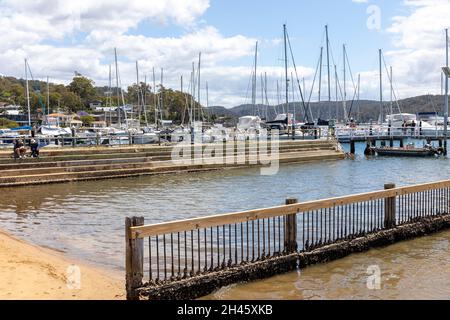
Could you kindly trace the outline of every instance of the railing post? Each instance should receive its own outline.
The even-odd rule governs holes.
[[[290,214],[292,215],[287,215],[285,219],[285,227],[284,242],[286,253],[291,253],[296,252],[298,247],[297,242],[297,215],[295,214]],[[287,199],[286,200],[286,205],[290,205],[298,203],[298,200],[295,198],[289,198]]]
[[[395,227],[396,225],[396,198],[395,196],[393,197],[385,198],[385,214],[384,225],[386,229],[391,229]],[[393,184],[385,184],[384,189],[387,190],[395,189],[397,185]]]
[[[144,225],[144,217],[134,217],[132,218],[126,218],[125,222],[126,252],[126,288],[127,300],[139,300],[139,296],[136,291],[136,289],[142,286],[143,272],[144,248],[144,244],[143,239],[133,239],[131,235],[131,227],[140,226]]]

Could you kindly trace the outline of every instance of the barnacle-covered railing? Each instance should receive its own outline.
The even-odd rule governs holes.
[[[300,203],[295,199],[287,199],[285,205],[281,206],[191,219],[151,225],[144,225],[144,218],[126,218],[126,253],[127,291],[129,299],[136,299],[136,289],[145,286],[159,286],[225,270],[238,266],[246,265],[292,254],[298,252],[308,252],[326,245],[363,236],[400,225],[419,221],[424,218],[447,214],[450,212],[450,180],[398,188],[391,184],[385,185],[385,190],[328,199]]]

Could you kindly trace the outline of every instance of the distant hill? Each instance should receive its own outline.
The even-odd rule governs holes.
[[[400,100],[392,104],[393,113],[399,113],[399,106],[402,113],[408,113],[417,114],[421,112],[436,112],[443,116],[444,102],[444,96],[440,95],[424,95]],[[219,117],[232,117],[236,122],[239,117],[251,115],[258,115],[263,118],[267,115],[268,120],[274,119],[277,114],[285,112],[285,105],[271,106],[261,105],[257,105],[255,109],[254,105],[245,104],[234,107],[228,109],[223,107],[217,106],[209,108],[209,112]],[[371,100],[362,100],[360,101],[348,101],[346,104],[347,112],[350,116],[362,122],[375,121],[379,120],[380,110],[380,102]],[[341,120],[344,119],[343,103],[334,101],[330,102],[314,102],[310,103],[310,108],[314,119],[335,119],[336,117]],[[305,115],[301,102],[289,103],[289,112],[292,113],[295,107],[297,119],[305,120]],[[383,102],[383,112],[384,116],[390,113],[390,102]]]

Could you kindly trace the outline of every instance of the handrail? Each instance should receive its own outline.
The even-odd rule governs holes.
[[[402,187],[386,190],[376,191],[346,196],[312,201],[288,205],[224,214],[204,217],[149,225],[135,227],[131,227],[131,238],[138,239],[159,235],[194,230],[250,221],[275,217],[284,216],[311,211],[331,208],[339,206],[361,202],[383,199],[404,195],[412,194],[418,192],[450,187],[450,179],[437,182],[420,184],[411,186]]]

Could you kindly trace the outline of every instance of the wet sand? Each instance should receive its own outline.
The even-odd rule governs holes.
[[[124,284],[119,275],[113,274],[67,259],[62,253],[32,245],[12,237],[0,231],[0,300],[102,300],[125,299]],[[78,266],[81,277],[77,277],[77,269],[72,266]],[[80,282],[74,280],[80,278]]]

